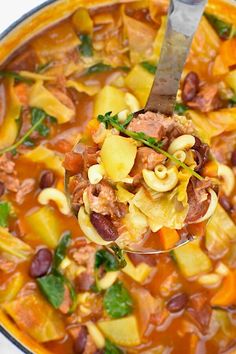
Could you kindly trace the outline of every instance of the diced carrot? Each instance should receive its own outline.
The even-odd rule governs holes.
[[[15,92],[20,102],[24,105],[28,105],[29,101],[29,86],[25,83],[20,83],[14,87]]]
[[[204,167],[202,173],[203,176],[206,177],[217,177],[218,175],[218,166],[216,162],[214,161],[209,161]]]
[[[223,62],[225,66],[229,67],[236,64],[236,38],[232,38],[223,42],[220,48],[220,54]]]
[[[63,165],[65,169],[71,173],[71,175],[74,175],[81,172],[83,170],[84,162],[83,157],[81,154],[73,152],[69,152],[65,154],[65,159]]]
[[[212,298],[211,301],[211,305],[216,306],[229,306],[235,304],[236,304],[236,271],[234,270],[235,271],[230,271],[224,279],[219,289]]]
[[[60,178],[57,183],[56,186],[56,188],[63,192],[64,190],[64,180]]]
[[[171,229],[166,227],[163,227],[162,229],[158,231],[158,235],[162,244],[163,248],[167,250],[175,246],[176,244],[180,239],[180,237],[178,233],[175,229]]]
[[[201,237],[204,236],[205,232],[206,226],[205,222],[201,222],[199,223],[193,224],[189,224],[187,228],[189,233],[193,236]]]

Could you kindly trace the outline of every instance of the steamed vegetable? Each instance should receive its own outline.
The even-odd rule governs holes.
[[[24,261],[29,259],[33,252],[32,248],[29,245],[18,238],[12,235],[5,229],[1,227],[0,228],[0,251],[3,252],[7,255],[13,256],[19,259],[20,260]]]
[[[118,270],[120,267],[119,263],[116,257],[108,251],[104,249],[103,249],[96,251],[95,259],[95,263],[94,265],[95,269],[99,269],[101,266],[104,267],[104,268],[106,272],[110,272]]]
[[[125,256],[126,264],[126,265],[122,270],[125,274],[129,276],[137,282],[142,284],[148,277],[150,274],[152,270],[152,269],[149,265],[144,262],[141,263],[136,266],[135,267],[128,256]]]
[[[31,294],[19,298],[12,302],[7,303],[3,307],[7,313],[14,321],[20,329],[29,335],[37,341],[41,343],[62,339],[65,334],[65,330],[63,322],[59,314],[38,295],[36,294]]]
[[[1,304],[14,300],[18,293],[21,289],[23,286],[25,282],[25,278],[22,273],[17,272],[9,278],[7,282],[3,283],[0,288],[0,304]]]
[[[236,304],[236,295],[235,291],[236,287],[236,271],[234,270],[228,273],[224,279],[220,287],[211,299],[211,305],[214,306],[230,306]]]
[[[106,114],[104,113],[109,112],[112,110],[113,114],[115,114],[123,110],[128,107],[127,106],[125,100],[125,93],[119,89],[112,86],[105,86],[97,95],[95,99],[94,108],[94,117],[96,117],[100,114]]]
[[[87,57],[91,57],[93,56],[93,52],[92,41],[91,36],[87,34],[81,34],[80,36],[81,44],[79,45],[79,49],[82,56]]]
[[[109,288],[106,292],[104,298],[104,305],[105,309],[110,317],[114,318],[118,318],[123,317],[131,313],[133,308],[133,304],[132,299],[128,291],[123,285],[121,282],[117,282]]]
[[[37,279],[37,282],[42,293],[49,302],[54,308],[58,309],[62,303],[64,299],[65,289],[65,285],[63,277],[57,275],[51,274],[50,274],[43,277]]]
[[[162,245],[163,245],[163,249],[167,250],[173,247],[180,241],[180,237],[177,231],[176,230],[164,227],[158,232],[157,238],[158,237],[159,237]]]
[[[2,201],[4,202],[0,202],[0,227],[7,227],[8,225],[8,220],[10,215],[11,209],[10,204],[8,202]]]

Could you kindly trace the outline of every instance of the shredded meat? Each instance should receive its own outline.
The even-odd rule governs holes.
[[[94,278],[91,273],[84,271],[76,277],[75,282],[76,291],[78,292],[85,291],[89,291],[91,287],[94,283]]]
[[[93,270],[95,258],[96,249],[94,246],[90,245],[86,245],[81,247],[80,248],[75,250],[72,255],[73,259],[75,260],[77,264],[85,267],[87,272],[90,274],[93,274]]]
[[[187,309],[187,312],[190,317],[195,323],[203,334],[206,334],[210,321],[212,312],[211,307],[207,301],[207,296],[203,293],[198,293],[196,294],[195,294],[190,297]]]
[[[51,87],[48,87],[49,91],[64,105],[68,107],[70,109],[74,111],[74,116],[76,112],[75,104],[74,106],[74,104],[70,97],[68,96],[66,92],[64,92],[58,88],[53,86],[49,86]]]
[[[197,167],[194,169],[197,171],[201,171],[201,170],[204,166],[208,160],[209,156],[210,149],[208,145],[203,143],[202,142],[199,138],[195,137],[195,145],[193,146],[193,150],[195,150],[195,159],[197,162]]]
[[[34,72],[39,61],[39,60],[35,51],[31,48],[28,49],[28,50],[21,54],[19,56],[19,53],[16,57],[10,64],[7,68],[8,70],[17,71],[25,70]]]
[[[165,156],[156,152],[152,149],[147,147],[140,147],[137,152],[135,163],[130,173],[131,176],[141,176],[143,168],[144,169],[153,170],[157,164],[161,163],[165,160]]]
[[[70,182],[69,189],[72,196],[72,206],[74,210],[78,212],[80,207],[83,203],[83,194],[85,190],[88,186],[89,184],[88,180],[83,179],[83,178],[80,174],[79,176],[75,176]]]
[[[69,311],[71,307],[72,303],[71,296],[70,297],[70,292],[67,286],[64,286],[65,289],[64,294],[64,298],[62,303],[59,308],[59,309],[63,314],[67,314]]]
[[[6,273],[8,273],[13,272],[16,266],[17,265],[13,262],[8,260],[1,256],[0,257],[0,271],[2,271]]]
[[[4,183],[5,187],[8,191],[15,192],[19,191],[20,186],[20,182],[16,175],[15,169],[15,165],[14,161],[11,160],[11,155],[9,154],[5,154],[0,157],[0,182]]]
[[[218,90],[218,86],[216,84],[212,84],[210,85],[209,84],[202,86],[202,87],[194,98],[189,102],[186,104],[191,108],[200,110],[202,112],[209,112],[218,109],[222,107],[222,103],[219,96]]]
[[[31,178],[27,179],[25,179],[21,184],[18,191],[17,190],[16,197],[16,201],[18,204],[22,204],[24,201],[25,196],[30,193],[31,193],[35,185],[35,180]]]

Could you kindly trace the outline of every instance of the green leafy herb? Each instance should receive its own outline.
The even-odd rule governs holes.
[[[7,71],[3,70],[5,71],[0,71],[0,78],[12,78],[19,82],[23,82],[28,84],[32,84],[33,82],[34,81],[30,79],[25,77],[18,73],[11,71]]]
[[[10,215],[11,209],[10,204],[8,202],[2,201],[4,202],[0,202],[0,226],[3,227],[7,227],[8,225],[8,220]]]
[[[66,232],[62,237],[55,251],[54,256],[53,263],[53,267],[54,269],[58,269],[59,267],[66,255],[67,249],[70,243],[71,239],[71,234],[70,232]]]
[[[62,303],[64,299],[65,287],[65,283],[63,277],[58,275],[51,274],[37,279],[37,282],[40,289],[43,294],[49,302],[54,308],[58,309]]]
[[[202,180],[202,177],[188,166],[166,151],[161,148],[162,144],[162,141],[159,141],[154,138],[149,136],[142,132],[134,132],[126,129],[123,124],[120,123],[118,119],[118,115],[112,116],[111,117],[111,112],[109,112],[104,115],[99,115],[97,119],[99,120],[97,121],[104,123],[106,127],[111,126],[123,133],[123,134],[143,143],[145,145],[150,147],[154,150],[162,154],[183,168],[188,171],[199,180]]]
[[[88,68],[86,73],[89,74],[100,73],[112,70],[113,69],[111,65],[105,64],[101,62],[96,64],[95,64],[92,66]]]
[[[31,119],[32,125],[34,125],[39,121],[41,121],[44,116],[45,119],[47,115],[46,114],[43,110],[36,108],[32,108],[31,113]],[[48,136],[48,135],[50,131],[49,127],[41,122],[37,127],[35,130],[39,132],[40,135],[44,137]]]
[[[207,19],[218,34],[222,39],[226,39],[234,37],[236,34],[236,29],[232,24],[224,22],[214,15],[206,13],[205,14],[205,15]]]
[[[28,138],[27,137],[23,143],[24,145],[28,147],[32,147],[36,145],[35,144],[33,140],[29,137]]]
[[[188,107],[182,103],[176,103],[175,105],[174,112],[179,115],[183,115],[188,109]]]
[[[110,252],[104,249],[102,249],[96,252],[95,261],[95,269],[97,269],[101,267],[102,266],[104,266],[106,272],[113,271],[115,271],[119,269],[119,264],[115,256],[110,253]]]
[[[87,57],[92,57],[93,55],[92,39],[91,38],[88,34],[81,34],[80,36],[81,44],[79,45],[79,49],[82,56]]]
[[[169,254],[173,262],[177,264],[177,260],[174,252],[173,250],[169,252]]]
[[[124,352],[119,348],[108,340],[106,338],[105,347],[105,354],[123,354]]]
[[[141,66],[150,73],[153,74],[155,74],[157,67],[158,66],[154,65],[147,61],[144,61],[140,63]]]
[[[106,310],[110,317],[115,318],[120,318],[125,316],[131,313],[133,309],[133,302],[131,297],[129,293],[125,287],[123,286],[122,282],[117,282],[109,288],[106,292],[105,294],[103,303]]]
[[[114,243],[111,247],[110,247],[112,251],[113,251],[119,265],[119,269],[120,269],[124,268],[127,264],[125,259],[124,256],[124,252],[118,245]]]
[[[49,62],[47,62],[43,64],[39,64],[36,69],[36,72],[41,74],[45,72],[46,71],[51,67],[52,63],[50,60]]]

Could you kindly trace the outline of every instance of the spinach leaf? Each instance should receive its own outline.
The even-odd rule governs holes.
[[[113,69],[111,65],[105,64],[101,62],[96,64],[95,64],[92,66],[88,68],[86,73],[89,74],[100,73],[112,70]]]
[[[93,55],[92,39],[91,38],[88,34],[81,34],[80,36],[81,44],[79,45],[79,49],[82,56],[87,57],[92,57]]]
[[[2,201],[4,202],[0,202],[0,226],[3,227],[7,227],[8,225],[8,221],[11,210],[10,204],[8,202]]]
[[[119,269],[120,269],[124,268],[127,264],[125,258],[124,259],[124,254],[123,250],[117,245],[115,244],[111,246],[111,248],[113,251],[117,260],[119,265]]]
[[[133,302],[131,297],[129,293],[125,287],[123,286],[122,282],[118,281],[107,290],[104,297],[103,303],[106,310],[109,315],[113,318],[118,318],[123,317],[131,313],[133,308]]]
[[[47,115],[46,114],[43,110],[36,108],[32,108],[31,113],[31,121],[32,125],[34,125],[44,117],[46,118]],[[48,136],[48,135],[50,131],[49,127],[47,127],[47,125],[43,123],[40,123],[35,130],[38,131],[40,135],[44,137]]]
[[[158,66],[154,65],[147,61],[144,61],[139,64],[150,73],[153,74],[155,74],[157,67]]]
[[[115,271],[119,269],[119,264],[115,256],[112,255],[109,251],[102,249],[96,252],[95,261],[95,269],[97,269],[101,266],[103,265],[106,271],[107,272],[111,271]]]
[[[180,103],[176,102],[174,110],[175,113],[179,115],[183,115],[188,109],[188,107],[182,103]]]
[[[119,348],[108,340],[106,338],[105,347],[105,354],[123,354],[124,352]]]
[[[220,38],[225,39],[231,38],[232,37],[236,35],[236,28],[232,25],[221,20],[217,17],[216,16],[211,14],[205,13],[205,16],[212,26],[216,31],[220,37]]]
[[[58,269],[61,263],[65,257],[66,255],[67,249],[71,240],[71,234],[70,232],[66,232],[62,237],[56,249],[54,254],[53,265],[53,269]]]
[[[34,81],[30,79],[23,76],[18,73],[12,71],[8,71],[4,70],[5,71],[0,71],[0,78],[12,78],[19,82],[23,82],[28,84],[32,84],[33,82]]]
[[[37,282],[40,289],[43,294],[49,302],[54,308],[58,309],[62,303],[64,299],[65,287],[64,288],[65,283],[63,277],[58,274],[51,274],[37,279]]]

